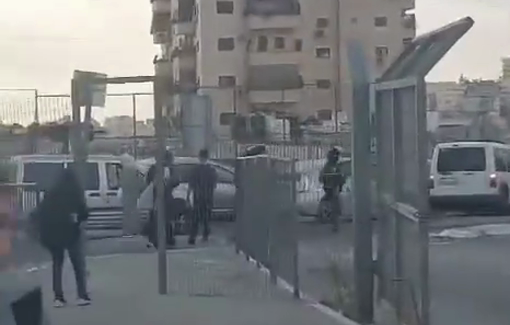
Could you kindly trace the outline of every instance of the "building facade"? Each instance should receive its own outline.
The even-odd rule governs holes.
[[[311,116],[324,120],[337,120],[340,111],[348,120],[352,110],[352,89],[349,72],[346,45],[348,40],[357,39],[363,44],[370,73],[375,79],[416,35],[416,19],[412,11],[415,6],[415,0],[316,0],[312,1],[298,0],[152,0],[153,12],[152,33],[155,43],[161,45],[161,56],[156,59],[156,74],[173,75],[173,80],[181,85],[196,86],[197,92],[211,96],[213,107],[213,124],[218,128],[229,126],[232,114],[245,114],[260,111],[282,116],[291,116],[303,120]],[[179,98],[173,101],[173,112],[179,112]]]
[[[510,84],[510,57],[504,57],[506,58],[502,58],[502,79],[504,83],[509,84]]]

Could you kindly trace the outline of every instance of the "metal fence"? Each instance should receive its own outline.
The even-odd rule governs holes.
[[[429,172],[427,167],[428,149],[428,137],[426,127],[426,94],[425,77],[434,66],[448,51],[473,25],[472,18],[466,18],[416,39],[408,47],[372,87],[372,110],[375,114],[377,157],[377,187],[380,218],[378,237],[378,255],[379,297],[392,305],[399,323],[407,324],[430,325],[429,264],[428,206],[427,201],[428,195],[427,184]]]
[[[235,238],[236,250],[255,260],[259,266],[263,266],[269,270],[272,281],[276,283],[277,278],[281,278],[293,285],[295,297],[299,297],[298,253],[297,230],[297,212],[295,206],[296,196],[295,182],[296,176],[294,160],[286,160],[264,156],[255,157],[238,158],[236,162],[236,186],[235,209],[236,213],[235,232]]]
[[[27,263],[41,261],[44,257],[40,248],[30,236],[29,217],[29,213],[39,204],[40,198],[40,193],[34,184],[0,184],[0,270],[4,268],[11,267],[17,268],[23,266]]]

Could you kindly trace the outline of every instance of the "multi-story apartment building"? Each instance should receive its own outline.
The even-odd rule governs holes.
[[[155,43],[162,46],[162,54],[156,64],[157,73],[173,76],[175,83],[197,85],[198,93],[210,95],[213,105],[214,125],[227,125],[232,113],[244,114],[256,111],[271,112],[281,116],[293,116],[303,120],[310,116],[325,120],[337,118],[335,112],[344,112],[348,117],[352,110],[352,92],[346,46],[348,40],[355,39],[363,44],[368,67],[374,78],[378,76],[415,36],[416,30],[415,16],[411,11],[415,6],[415,0],[191,0],[152,0],[153,14],[152,32]],[[176,101],[176,111],[180,104]]]

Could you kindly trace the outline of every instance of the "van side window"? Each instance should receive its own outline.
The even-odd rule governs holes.
[[[99,179],[99,172],[98,163],[94,162],[87,162],[85,165],[85,173],[86,177],[85,179],[84,190],[87,191],[99,191],[100,180]],[[76,163],[72,162],[68,164],[71,168]]]
[[[28,162],[23,164],[23,183],[36,183],[39,189],[43,191],[47,191],[52,188],[56,180],[61,174],[64,168],[64,164],[56,162]]]
[[[495,170],[498,172],[507,172],[508,170],[508,160],[509,158],[506,151],[501,149],[494,149],[494,154]]]
[[[107,184],[109,190],[119,190],[121,186],[121,181],[122,165],[118,163],[106,163]]]

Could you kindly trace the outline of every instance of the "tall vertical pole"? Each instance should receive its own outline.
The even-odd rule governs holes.
[[[136,94],[132,94],[132,108],[133,128],[133,155],[136,160],[137,156],[137,147],[138,143],[137,138],[137,116],[136,112],[137,112],[136,98]]]
[[[333,86],[334,94],[334,130],[336,134],[339,130],[339,125],[338,115],[340,110],[341,104],[341,40],[340,17],[340,0],[333,0],[334,27],[334,47],[333,51],[334,73],[335,71],[334,80],[334,88]]]
[[[373,307],[374,277],[372,237],[371,196],[371,151],[370,112],[370,85],[363,48],[359,42],[351,41],[348,46],[348,54],[353,86],[353,154],[354,209],[354,261],[356,312],[356,320],[363,324],[372,324],[374,312]]]
[[[163,162],[165,150],[164,128],[162,99],[164,94],[163,81],[162,77],[155,76],[153,83],[154,101],[154,120],[157,145],[156,162],[156,175],[154,183],[156,191],[157,234],[158,250],[158,283],[159,293],[163,295],[167,294],[168,287],[167,282],[167,269],[166,246],[167,239],[165,213],[164,208],[165,204],[164,199],[164,171]]]
[[[38,98],[39,100],[38,90],[34,90],[34,101],[35,99],[34,106],[34,122],[38,124],[39,124],[39,107]]]

